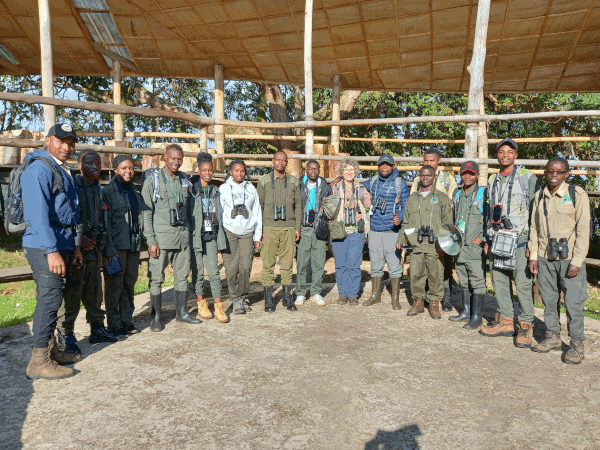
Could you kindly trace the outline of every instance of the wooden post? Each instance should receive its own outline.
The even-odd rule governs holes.
[[[113,102],[116,106],[121,104],[121,66],[120,62],[113,60],[112,74],[113,82]],[[114,141],[123,141],[124,136],[123,132],[124,128],[123,123],[123,119],[122,115],[118,114],[114,114]]]
[[[333,77],[332,107],[332,120],[340,120],[340,95],[341,85],[340,76],[336,74]],[[331,126],[331,144],[334,149],[334,154],[339,153],[340,139],[340,126]]]
[[[478,4],[478,8],[473,51],[472,59],[470,65],[466,68],[470,74],[470,81],[468,101],[468,109],[467,114],[478,114],[480,110],[483,95],[484,77],[484,67],[486,55],[486,44],[491,0],[480,0]],[[464,157],[476,157],[478,154],[478,147],[479,123],[467,123],[465,138],[465,146]]]
[[[201,127],[200,140],[200,151],[202,151],[206,152],[207,150],[207,127]]]
[[[224,119],[224,80],[223,65],[215,65],[215,119]],[[214,125],[214,138],[216,153],[219,154],[224,154],[224,125]],[[216,173],[222,172],[224,168],[224,159],[217,159],[214,163],[214,169]]]
[[[313,5],[313,0],[306,0],[304,36],[304,64],[305,98],[305,121],[313,121],[313,107],[312,84],[312,27]],[[306,128],[306,135],[305,154],[314,154],[314,129],[310,128]]]
[[[54,97],[53,63],[52,45],[51,34],[51,19],[49,5],[49,0],[38,0],[39,11],[40,31],[41,61],[42,83],[42,96],[47,97]],[[44,125],[46,133],[56,122],[56,106],[44,105]]]
[[[479,122],[478,145],[478,154],[479,158],[488,159],[488,146],[487,123],[485,122]],[[480,164],[479,166],[480,174],[478,182],[480,186],[488,186],[488,164]],[[484,102],[484,98],[482,94],[481,99],[481,103],[480,114],[485,114]]]

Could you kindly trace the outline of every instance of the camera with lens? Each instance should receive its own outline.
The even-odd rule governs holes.
[[[500,229],[510,230],[513,229],[512,222],[507,217],[503,215],[503,209],[502,205],[497,204],[493,206],[492,211],[491,217],[492,227],[494,231],[498,231]]]
[[[174,227],[179,226],[183,226],[185,223],[185,208],[182,202],[177,202],[175,209],[170,209],[170,225]]]
[[[417,232],[417,242],[419,243],[423,243],[425,235],[426,237],[427,235],[427,242],[430,244],[434,244],[435,242],[434,234],[432,229],[428,226],[426,227],[422,225],[420,229]]]
[[[273,212],[274,220],[280,220],[285,221],[286,219],[286,207],[285,205],[279,206],[274,205],[273,208]]]
[[[302,225],[305,226],[311,226],[315,224],[316,218],[317,215],[315,209],[310,209],[312,210],[306,211],[303,214]]]
[[[240,215],[247,219],[249,218],[249,213],[245,205],[246,204],[237,204],[239,205],[234,205],[231,212],[231,218],[233,219]]]
[[[345,225],[347,226],[351,226],[356,225],[356,208],[352,207],[347,207],[349,208],[345,208]]]
[[[81,247],[82,243],[82,239],[85,233],[83,223],[79,223],[72,227],[71,229],[74,239],[74,243],[75,247]]]
[[[92,239],[96,242],[96,246],[101,249],[105,248],[107,244],[107,232],[104,226],[105,225],[99,225],[98,227],[94,227],[92,230]]]
[[[373,206],[373,210],[378,209],[380,209],[381,213],[381,214],[385,214],[387,201],[386,200],[378,199],[374,202]]]
[[[560,258],[564,259],[568,258],[568,254],[569,252],[567,240],[566,238],[562,238],[557,242],[556,238],[550,238],[549,247],[549,259],[554,260],[558,259],[560,254]]]

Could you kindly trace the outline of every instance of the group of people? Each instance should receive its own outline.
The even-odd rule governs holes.
[[[519,145],[507,137],[496,148],[501,171],[489,178],[489,189],[478,185],[479,169],[475,161],[467,161],[460,166],[461,188],[457,187],[454,175],[439,170],[440,154],[436,148],[424,153],[424,164],[410,191],[389,154],[379,157],[377,175],[359,182],[359,166],[350,157],[339,162],[338,177],[329,184],[320,174],[320,164],[314,160],[307,161],[304,176],[298,178],[286,173],[287,154],[279,150],[272,158],[273,170],[259,179],[257,188],[246,178],[247,168],[242,159],[231,162],[226,180],[218,188],[213,182],[214,169],[211,154],[198,154],[197,175],[190,178],[180,170],[184,151],[176,143],[166,147],[164,167],[145,171],[140,195],[133,186],[134,160],[126,154],[113,158],[114,177],[103,189],[99,183],[101,156],[92,150],[80,152],[77,162],[81,173],[74,175],[65,162],[75,153],[76,132],[67,124],[57,124],[49,130],[45,148],[26,155],[32,159],[21,174],[25,228],[23,247],[37,285],[37,302],[33,325],[33,351],[26,375],[31,378],[64,378],[74,374],[66,365],[81,359],[73,328],[82,301],[90,328],[90,342],[111,342],[138,332],[133,321],[135,283],[138,277],[142,235],[148,246],[151,331],[162,332],[162,286],[169,263],[173,267],[176,321],[191,324],[215,318],[223,324],[230,321],[223,307],[218,255],[221,251],[234,315],[251,311],[248,296],[254,252],[261,252],[265,312],[275,312],[273,293],[275,264],[279,261],[284,307],[294,312],[308,299],[323,307],[322,285],[328,241],[333,249],[339,305],[358,305],[364,244],[367,238],[371,267],[371,296],[362,303],[366,307],[382,302],[382,283],[385,263],[390,274],[392,308],[400,311],[401,251],[410,251],[411,306],[406,315],[415,316],[427,310],[433,319],[441,319],[441,311],[451,311],[451,272],[455,266],[462,290],[462,310],[449,320],[465,323],[467,330],[481,327],[486,286],[486,260],[489,256],[494,291],[499,302],[495,321],[479,330],[484,336],[516,336],[514,345],[542,352],[561,349],[558,305],[560,292],[564,290],[571,344],[563,358],[566,363],[580,363],[584,355],[583,304],[587,298],[585,263],[590,233],[589,201],[584,190],[565,183],[570,171],[567,160],[555,157],[546,165],[547,186],[540,190],[536,175],[515,163]],[[533,345],[532,275],[538,274],[547,331],[545,339]],[[458,228],[463,245],[458,257],[449,257],[437,242],[441,226],[451,224]],[[193,318],[187,308],[188,277],[191,271],[199,313]],[[514,320],[511,279],[515,281],[520,308],[517,327]],[[203,284],[207,273],[215,311],[210,310]],[[297,262],[297,290],[292,298],[292,272],[294,256]],[[63,188],[56,189],[55,170],[59,169]],[[313,276],[308,293],[307,275],[309,263]]]

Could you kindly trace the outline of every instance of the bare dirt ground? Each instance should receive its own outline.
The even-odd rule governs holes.
[[[228,325],[211,320],[195,326],[175,323],[172,289],[165,289],[166,329],[161,333],[149,332],[148,293],[136,297],[136,323],[142,332],[116,344],[89,345],[83,312],[77,322],[77,336],[85,358],[74,365],[78,375],[67,380],[30,382],[24,375],[31,351],[30,323],[0,330],[0,449],[339,449],[600,449],[598,409],[600,405],[600,322],[587,319],[586,359],[579,367],[562,364],[559,352],[544,354],[515,348],[511,338],[487,338],[446,320],[452,313],[443,313],[443,319],[435,322],[426,313],[414,318],[407,317],[408,302],[402,297],[402,311],[391,311],[389,292],[384,293],[383,304],[370,307],[337,306],[335,285],[325,285],[327,307],[308,303],[297,312],[289,312],[279,303],[275,314],[264,313],[260,286],[252,285],[253,312],[242,316],[232,315]],[[543,321],[535,320],[537,338],[544,334]],[[485,315],[492,316],[494,303],[489,299]],[[190,310],[195,314],[195,303],[190,292]],[[279,287],[275,296],[280,303],[282,294]],[[362,298],[370,295],[368,284]],[[569,342],[563,329],[563,342]]]

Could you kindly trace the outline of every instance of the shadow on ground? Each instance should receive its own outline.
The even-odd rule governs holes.
[[[370,441],[366,443],[364,449],[367,450],[419,450],[420,448],[416,440],[422,434],[417,424],[415,424],[390,432],[382,430],[378,430],[376,436]]]

